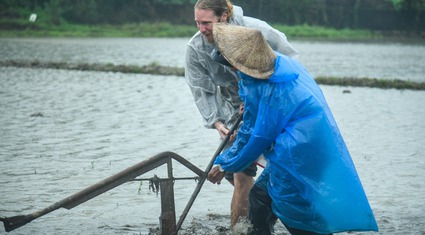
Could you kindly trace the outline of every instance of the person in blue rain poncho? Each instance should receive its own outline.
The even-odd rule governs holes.
[[[218,50],[211,56],[217,61],[226,62],[237,70],[241,78],[239,82],[239,93],[244,104],[243,123],[232,146],[217,157],[214,166],[209,173],[208,180],[219,184],[226,171],[237,172],[241,171],[254,162],[262,153],[267,161],[266,167],[258,178],[250,192],[250,200],[249,219],[252,224],[251,234],[271,234],[278,218],[292,234],[328,234],[346,231],[378,231],[377,224],[352,160],[339,130],[322,92],[310,74],[299,62],[272,50],[267,44],[259,30],[225,24],[215,24],[213,28],[214,41]]]

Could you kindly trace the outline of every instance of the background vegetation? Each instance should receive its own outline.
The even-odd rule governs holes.
[[[169,36],[174,37],[189,36],[196,32],[193,21],[193,6],[196,0],[44,0],[1,0],[0,5],[0,36],[105,36]],[[425,38],[425,0],[232,0],[234,4],[243,7],[245,15],[251,16],[262,19],[276,27],[281,28],[288,36],[303,37],[353,37],[357,36],[366,37],[375,37],[379,35],[389,35]],[[29,16],[33,13],[37,13],[37,18],[35,22],[29,22]]]
[[[193,6],[197,0],[40,0],[0,0],[0,37],[161,37],[190,37],[197,31],[193,18]],[[387,36],[425,42],[425,0],[231,0],[234,4],[243,7],[245,15],[255,17],[264,20],[293,39],[300,38],[359,40],[381,38]],[[106,64],[72,64],[59,62],[19,61],[0,61],[0,66],[70,69],[131,73],[170,74],[182,76],[184,69],[160,66],[156,64],[145,66],[129,66]],[[406,81],[368,78],[340,78],[318,77],[317,81],[322,84],[363,86],[387,88],[425,90],[425,84]],[[36,20],[30,20],[31,14],[37,14]]]

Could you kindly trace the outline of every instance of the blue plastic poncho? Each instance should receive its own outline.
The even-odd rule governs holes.
[[[268,80],[255,79],[239,72],[241,76],[239,93],[245,105],[244,120],[233,146],[217,157],[215,164],[220,164],[224,170],[232,172],[239,172],[256,160],[263,152],[268,163],[266,168],[255,184],[266,187],[273,202],[272,209],[281,221],[290,227],[321,233],[333,233],[345,231],[358,231],[379,230],[352,160],[332,114],[320,89],[305,68],[296,61],[277,53],[275,72]]]

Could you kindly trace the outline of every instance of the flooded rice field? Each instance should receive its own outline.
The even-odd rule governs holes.
[[[184,57],[188,38],[167,39],[163,38],[148,38],[136,39],[132,38],[102,39],[92,38],[76,39],[0,39],[0,60],[25,60],[34,61],[86,63],[106,63],[132,65],[146,65],[154,62],[163,65],[177,67],[184,67]],[[314,76],[360,77],[409,80],[414,81],[425,82],[425,44],[406,44],[395,42],[350,42],[294,41],[293,45],[300,53],[299,59]]]
[[[35,212],[63,199],[101,180],[164,151],[175,152],[204,171],[220,142],[216,131],[205,129],[183,77],[41,69],[0,67],[0,217],[8,217]],[[424,91],[326,86],[321,86],[348,146],[378,223],[381,232],[357,232],[341,234],[406,234],[425,235],[425,227],[425,121]],[[58,209],[8,234],[154,234],[160,224],[161,204],[160,196],[149,190],[149,182],[142,181],[126,183],[70,210]],[[79,40],[57,39],[0,39],[1,60],[23,60],[70,61],[90,63],[145,64],[155,61],[174,66],[183,66],[185,39],[83,39]],[[312,73],[318,74],[328,71],[346,76],[389,77],[408,78],[424,82],[424,46],[385,44],[381,45],[345,44],[294,42]],[[232,187],[227,182],[217,186],[206,181],[184,223],[180,234],[227,234]],[[176,180],[174,187],[177,218],[181,214],[196,186],[195,180]],[[194,177],[194,173],[173,161],[174,177]],[[162,166],[141,177],[166,176],[166,170]],[[335,65],[341,57],[356,70]],[[276,234],[288,234],[279,222],[276,227]],[[313,63],[310,57],[323,59]],[[7,234],[1,227],[0,234]],[[377,59],[381,65],[373,63]]]

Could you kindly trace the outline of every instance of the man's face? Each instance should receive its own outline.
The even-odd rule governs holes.
[[[212,32],[214,23],[223,22],[227,21],[227,13],[222,13],[224,14],[220,17],[215,16],[213,10],[195,9],[195,21],[200,32],[205,36],[208,41],[208,42],[212,43],[214,41]]]

